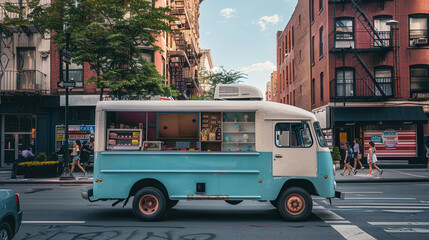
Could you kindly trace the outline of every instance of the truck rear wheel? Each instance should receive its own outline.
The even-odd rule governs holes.
[[[242,202],[242,200],[225,200],[225,202],[231,205],[236,205]]]
[[[133,209],[135,216],[144,221],[155,221],[160,220],[163,216],[167,208],[167,203],[165,195],[161,191],[156,188],[150,187],[146,187],[139,190],[135,195],[133,201]]]
[[[310,195],[305,189],[298,187],[292,187],[283,191],[277,203],[277,207],[281,215],[285,220],[292,221],[302,221],[307,219],[310,214],[312,210],[312,200]]]

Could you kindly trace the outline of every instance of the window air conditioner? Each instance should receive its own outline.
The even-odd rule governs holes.
[[[428,38],[422,37],[424,38],[420,38],[416,39],[415,40],[416,45],[424,45],[428,44]]]

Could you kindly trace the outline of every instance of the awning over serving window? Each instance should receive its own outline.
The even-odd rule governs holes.
[[[428,120],[424,112],[422,107],[418,106],[406,106],[402,107],[334,107],[331,109],[332,113],[332,122],[377,122],[381,121],[386,122],[391,122],[395,121],[404,122],[410,121],[415,122],[427,122]]]

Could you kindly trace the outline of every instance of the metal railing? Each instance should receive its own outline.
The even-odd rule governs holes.
[[[359,98],[378,97],[382,97],[381,93],[378,90],[373,82],[369,79],[365,78],[359,74],[357,74],[354,82],[353,79],[346,79],[345,84],[342,79],[337,82],[336,79],[330,79],[330,98],[334,100],[336,99],[349,98]],[[383,77],[385,78],[375,78],[377,82],[382,89],[386,95],[386,97],[393,97],[394,91],[393,78]]]
[[[48,93],[50,88],[49,82],[45,74],[37,70],[20,70],[14,71],[8,70],[4,72],[4,73],[1,79],[0,92],[29,92]]]
[[[367,32],[363,30],[351,32],[336,32],[334,31],[329,34],[329,48],[331,52],[340,51],[352,47],[356,50],[384,50],[389,48],[393,46],[392,39],[392,31],[377,31],[380,40],[375,40],[369,36]]]

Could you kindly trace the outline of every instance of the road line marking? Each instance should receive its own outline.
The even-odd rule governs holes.
[[[375,238],[365,232],[355,225],[331,225],[334,229],[342,235],[345,239],[362,240],[375,240]]]
[[[373,225],[379,226],[380,225],[384,225],[388,226],[392,225],[393,226],[404,225],[421,226],[429,226],[429,222],[368,222],[368,224]]]
[[[429,233],[429,229],[419,228],[385,228],[384,231],[391,233]]]
[[[314,206],[313,209],[317,210],[322,209],[326,209],[322,206]]]
[[[346,197],[346,200],[416,200],[416,198],[379,198],[373,197],[375,198],[359,197],[349,197],[351,198]]]
[[[343,193],[350,194],[383,194],[383,192],[345,192]]]
[[[398,213],[420,213],[425,211],[423,210],[381,210],[385,212]]]
[[[86,221],[22,221],[23,224],[82,224],[86,223]]]
[[[335,206],[338,208],[372,208],[391,209],[429,209],[429,206],[424,207],[424,206],[390,206]]]
[[[343,221],[339,220],[337,221],[325,221],[325,223],[330,224],[346,224],[351,222],[346,220]]]
[[[392,170],[388,170],[390,171],[398,173],[405,175],[416,177],[422,178],[426,178],[428,176],[414,175],[416,174],[405,173],[400,171]]]
[[[429,204],[413,203],[358,203],[361,205],[382,205],[389,206],[387,205],[398,206],[429,206]],[[334,205],[337,206],[355,206],[356,204],[351,205],[351,204],[349,205]]]

